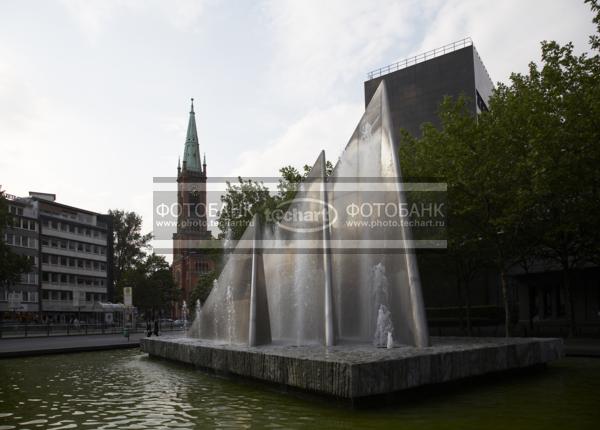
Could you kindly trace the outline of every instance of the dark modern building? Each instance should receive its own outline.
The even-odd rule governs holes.
[[[564,285],[564,273],[557,266],[542,262],[538,262],[526,271],[519,266],[512,271],[512,282],[516,292],[519,321],[525,332],[537,335],[564,335],[568,334],[567,325],[567,303]],[[569,274],[575,319],[577,330],[576,335],[597,337],[600,333],[600,267],[590,265],[573,270]]]
[[[395,135],[399,137],[401,128],[416,137],[421,136],[421,126],[428,122],[440,126],[438,115],[440,104],[446,96],[457,98],[463,95],[471,112],[475,115],[487,109],[488,102],[493,90],[493,83],[470,38],[467,38],[389,65],[368,73],[368,80],[364,82],[365,105],[368,105],[380,82],[385,79]],[[461,304],[460,293],[446,275],[436,270],[429,270],[427,266],[437,267],[442,261],[436,260],[432,263],[420,257],[424,296],[427,308],[442,308]],[[498,306],[502,301],[499,291],[497,273],[482,273],[474,282],[478,284],[478,288],[472,288],[472,303],[477,305]],[[430,316],[436,313],[428,312]]]
[[[102,304],[113,296],[113,275],[112,222],[110,216],[58,203],[54,194],[30,192],[28,197],[9,197],[9,210],[14,216],[15,224],[5,232],[5,241],[18,253],[30,256],[34,265],[31,273],[22,275],[20,283],[4,289],[0,295],[0,310],[8,310],[26,320],[41,318],[63,323],[75,318],[89,322],[103,318]]]
[[[381,80],[386,81],[393,123],[396,135],[400,137],[400,130],[404,129],[414,136],[420,136],[422,123],[429,122],[439,127],[438,111],[440,103],[446,95],[456,98],[462,95],[466,97],[468,107],[474,116],[488,109],[488,101],[494,88],[493,83],[471,39],[467,38],[370,72],[364,85],[365,105],[369,103]],[[514,323],[518,323],[522,334],[540,334],[555,335],[566,334],[567,318],[565,293],[563,285],[563,273],[549,262],[538,261],[525,272],[520,266],[513,267],[509,281],[509,293],[513,308]],[[463,304],[466,291],[460,291],[451,277],[441,271],[438,260],[430,264],[422,264],[421,271],[425,299],[430,324],[441,324],[457,315],[452,309]],[[600,268],[591,266],[574,270],[570,275],[575,318],[580,334],[597,336],[600,332]],[[498,273],[491,269],[483,269],[472,281],[469,293],[473,319],[483,324],[492,324],[502,318],[502,312],[498,312],[502,302]]]
[[[493,83],[471,40],[462,40],[404,60],[376,70],[369,73],[369,79],[364,84],[365,106],[367,106],[382,79],[386,81],[391,112],[397,137],[402,127],[415,136],[420,135],[420,128],[423,123],[428,122],[438,125],[438,111],[440,103],[445,96],[458,97],[463,94],[466,98],[473,114],[486,110],[488,101],[493,89]]]

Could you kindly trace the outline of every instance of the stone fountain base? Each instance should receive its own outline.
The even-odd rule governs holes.
[[[563,356],[563,343],[561,339],[538,338],[477,338],[431,337],[432,346],[427,348],[399,347],[391,349],[379,349],[369,345],[343,345],[327,348],[320,346],[305,346],[301,347],[273,345],[251,347],[221,344],[185,337],[141,338],[141,348],[150,355],[185,363],[224,374],[250,378],[308,391],[352,400],[377,395],[385,394],[425,385],[442,383],[485,374],[529,367],[559,359]]]

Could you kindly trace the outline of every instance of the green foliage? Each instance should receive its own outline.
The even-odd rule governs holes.
[[[179,300],[180,296],[180,290],[175,283],[173,279],[169,264],[164,257],[153,253],[137,261],[133,267],[124,272],[121,281],[122,287],[132,287],[133,303],[140,311],[148,313],[155,313],[161,310],[169,312],[171,305]]]
[[[465,99],[443,101],[440,111],[441,129],[437,129],[430,124],[424,126],[422,139],[415,139],[404,133],[400,157],[404,174],[408,176],[442,177],[448,184],[448,254],[465,266],[470,262],[490,263],[500,272],[506,314],[507,334],[509,330],[509,293],[505,274],[510,267],[533,258],[551,259],[563,268],[568,311],[574,326],[569,273],[571,269],[587,261],[597,261],[600,244],[597,231],[600,176],[600,56],[574,55],[572,44],[561,46],[554,42],[542,42],[542,68],[531,62],[528,75],[512,74],[510,85],[499,84],[490,101],[490,110],[475,118],[466,110]],[[596,16],[595,21],[598,25],[599,8],[597,1],[589,1]],[[593,48],[598,49],[598,35],[592,37]]]
[[[152,234],[150,233],[144,235],[141,233],[142,221],[142,217],[134,212],[130,212],[118,210],[109,210],[109,214],[112,218],[113,222],[114,277],[117,294],[120,295],[122,291],[122,287],[125,286],[123,282],[129,271],[135,271],[145,260],[146,256],[146,252],[150,247],[149,243],[152,238]]]
[[[234,241],[240,239],[255,214],[264,216],[277,208],[285,210],[294,198],[299,185],[307,176],[312,167],[305,165],[301,174],[295,167],[288,165],[279,170],[281,177],[278,184],[276,193],[271,193],[264,183],[238,177],[238,184],[227,183],[226,195],[220,197],[224,207],[219,215],[218,226],[221,231],[220,238],[224,238],[226,232],[230,227]],[[332,162],[326,161],[326,175],[331,175],[333,168]]]
[[[589,4],[592,11],[596,15],[593,19],[593,23],[595,23],[597,27],[597,32],[598,34],[590,36],[590,45],[592,48],[597,50],[600,49],[600,5],[597,0],[585,0],[585,3]]]
[[[19,255],[13,252],[10,248],[4,241],[4,232],[7,226],[13,224],[13,218],[8,210],[8,204],[3,191],[0,191],[0,286],[9,286],[15,283],[19,282],[21,274],[29,272],[32,265],[31,261],[28,257]]]
[[[231,229],[232,237],[236,240],[240,238],[250,223],[255,213],[262,213],[269,208],[274,207],[274,199],[271,195],[268,189],[263,183],[239,177],[239,184],[233,184],[227,182],[226,194],[221,199],[223,206],[217,223],[221,233],[219,238],[223,238],[227,230]]]
[[[196,302],[198,299],[202,306],[210,294],[213,288],[214,280],[218,278],[218,273],[215,271],[210,271],[210,272],[201,274],[197,284],[192,291],[190,295],[190,299],[189,307],[191,315],[195,312]]]

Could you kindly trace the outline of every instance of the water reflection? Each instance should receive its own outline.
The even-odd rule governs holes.
[[[382,409],[368,410],[351,410],[323,401],[302,399],[264,386],[238,382],[205,374],[188,367],[148,358],[137,351],[127,350],[50,356],[0,361],[0,429],[27,428],[67,429],[72,428],[126,429],[167,428],[380,428],[505,428],[509,424],[515,428],[595,428],[600,419],[598,408],[600,400],[600,360],[586,359],[568,359],[553,365],[545,372],[473,386]]]

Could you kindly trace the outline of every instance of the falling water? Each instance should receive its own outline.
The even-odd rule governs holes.
[[[293,296],[293,306],[295,318],[294,324],[295,340],[296,345],[301,345],[304,338],[305,319],[306,309],[306,296],[304,292],[306,284],[306,280],[307,274],[306,269],[308,269],[301,264],[297,264],[301,262],[296,260],[296,265],[294,269]]]
[[[187,305],[185,300],[184,299],[182,306],[182,311],[183,327],[184,331],[187,331]]]
[[[213,312],[213,321],[214,335],[214,339],[218,339],[219,337],[219,316],[218,312]],[[212,291],[218,291],[219,284],[217,279],[213,279],[213,287]],[[213,309],[215,306],[215,304],[213,304]]]
[[[228,223],[224,236],[223,244],[222,265],[224,268],[231,253],[234,248],[235,242],[233,238],[233,231],[230,224]]]
[[[201,319],[201,303],[199,299],[197,299],[196,302],[196,311],[195,309],[196,316],[195,320],[196,320],[199,322]]]
[[[230,344],[232,343],[235,338],[235,306],[233,298],[233,294],[231,284],[227,284],[226,293],[226,298],[227,320],[227,326],[228,340]]]
[[[393,330],[394,330],[391,317],[391,313],[386,306],[382,304],[379,308],[376,325],[376,328],[373,341],[373,345],[377,347],[391,347],[392,342]]]
[[[190,337],[194,337],[196,338],[201,337],[201,304],[200,299],[196,300],[195,309],[195,317],[188,332],[188,336]]]
[[[385,347],[388,338],[401,344],[428,346],[429,340],[416,257],[409,252],[400,254],[397,249],[413,245],[409,227],[388,227],[372,222],[381,221],[373,210],[368,217],[362,211],[355,221],[363,221],[378,228],[371,228],[352,223],[354,215],[348,208],[384,202],[393,206],[402,204],[405,200],[398,158],[398,143],[394,137],[385,84],[381,83],[327,182],[332,186],[323,187],[325,153],[321,154],[283,215],[327,213],[329,222],[328,226],[313,223],[316,219],[290,217],[288,224],[268,219],[258,233],[250,225],[239,240],[234,240],[232,229],[226,228],[224,244],[224,268],[202,310],[201,338],[223,342],[246,344],[256,326],[267,327],[269,341],[301,345],[323,343],[327,332],[339,341],[371,343]],[[373,191],[369,178],[384,178]],[[259,294],[265,299],[259,302],[254,301]],[[353,252],[333,252],[337,249]]]
[[[384,264],[380,262],[371,269],[370,278],[371,276],[371,316],[369,321],[371,328],[370,332],[372,333],[378,320],[382,304],[388,311],[390,307],[389,284]]]

